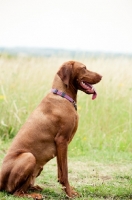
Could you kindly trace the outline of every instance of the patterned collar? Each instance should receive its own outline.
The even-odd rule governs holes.
[[[68,100],[72,103],[75,108],[76,111],[77,109],[77,105],[75,101],[73,99],[63,92],[60,91],[56,89],[51,89],[51,92],[60,96],[67,99]]]

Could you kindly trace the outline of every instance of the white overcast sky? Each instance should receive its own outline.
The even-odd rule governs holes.
[[[132,53],[132,0],[0,0],[0,47],[38,47],[59,48],[80,50],[97,51],[105,52]]]

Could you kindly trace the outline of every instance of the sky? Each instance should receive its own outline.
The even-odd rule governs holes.
[[[104,52],[119,53],[132,54],[132,0],[0,0],[0,47],[30,47],[53,48],[59,48],[77,50],[83,50],[95,52]]]

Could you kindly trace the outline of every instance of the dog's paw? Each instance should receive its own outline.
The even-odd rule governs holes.
[[[35,200],[43,200],[44,199],[42,195],[40,194],[34,193],[29,194],[27,197],[32,198]]]
[[[43,200],[44,199],[42,195],[37,193],[25,193],[24,191],[20,190],[21,191],[16,191],[13,195],[17,197],[24,197],[31,198],[35,200]]]
[[[69,199],[72,198],[80,197],[80,195],[72,186],[69,192],[68,190],[68,193],[66,195]]]

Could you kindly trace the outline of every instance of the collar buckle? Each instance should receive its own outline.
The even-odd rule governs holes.
[[[63,92],[62,91],[61,97],[63,97],[64,98],[66,94]]]
[[[56,89],[55,89],[51,91],[55,94],[57,94],[58,90]]]

